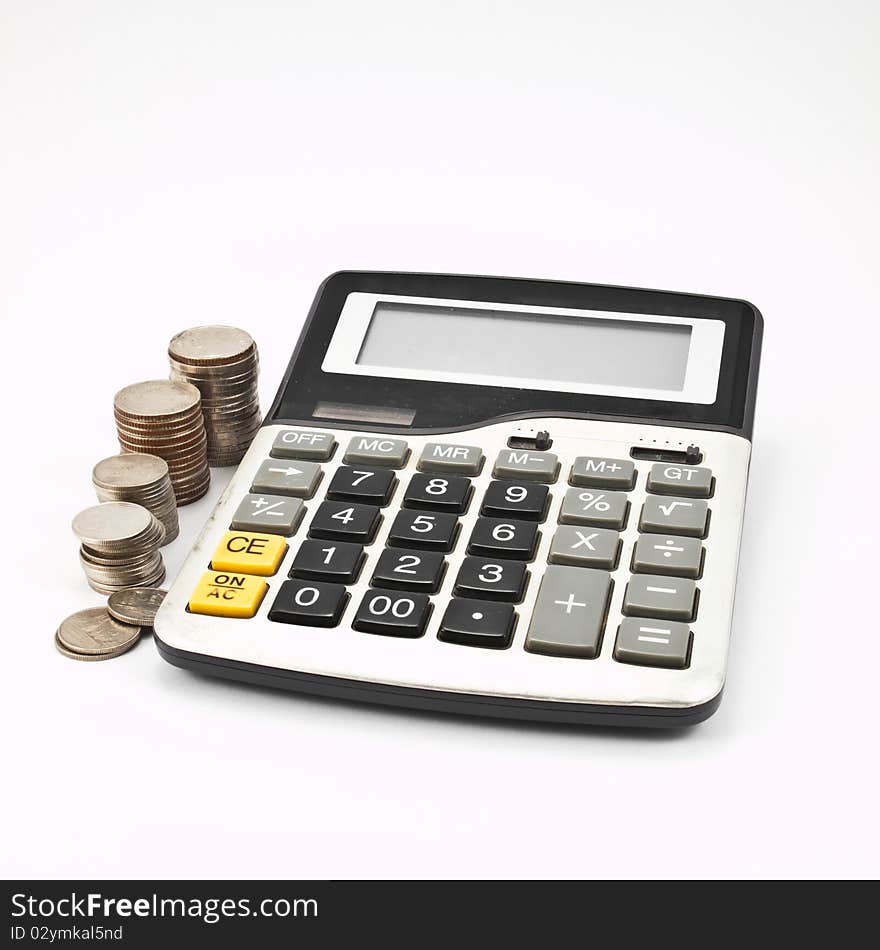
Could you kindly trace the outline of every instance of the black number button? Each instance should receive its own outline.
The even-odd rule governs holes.
[[[315,538],[356,542],[365,544],[372,542],[381,519],[380,512],[377,507],[348,502],[326,501],[319,506],[309,527],[309,536]]]
[[[429,551],[411,551],[387,548],[382,552],[371,581],[372,586],[378,587],[415,590],[425,593],[434,593],[439,590],[445,570],[445,560],[442,553]]]
[[[290,577],[302,579],[320,580],[342,584],[351,584],[356,581],[365,558],[364,549],[360,545],[339,541],[333,542],[310,539],[302,543],[294,559],[290,572]]]
[[[463,513],[467,508],[472,492],[471,481],[465,477],[453,475],[441,476],[418,473],[413,475],[405,494],[403,503],[405,507],[426,510],[435,510],[459,514]]]
[[[479,598],[490,600],[517,602],[521,601],[524,593],[527,573],[523,562],[498,559],[493,561],[483,558],[468,556],[464,560],[457,576],[453,593],[462,597]]]
[[[349,596],[344,587],[340,585],[311,581],[287,580],[282,585],[268,614],[270,621],[314,626],[329,627],[338,625]]]
[[[451,599],[441,623],[437,638],[447,642],[465,645],[501,649],[510,645],[516,617],[512,605],[472,600]]]
[[[386,506],[392,497],[396,483],[396,477],[393,470],[353,466],[341,466],[336,471],[328,487],[326,495],[328,499],[357,501],[378,506]]]
[[[404,509],[399,512],[393,523],[388,536],[388,544],[395,547],[414,548],[447,552],[453,550],[459,529],[457,516],[445,513],[424,513]]]
[[[415,638],[422,636],[430,611],[430,601],[426,595],[419,593],[397,593],[390,591],[370,589],[362,600],[352,624],[354,629],[364,632],[398,637]]]
[[[481,510],[482,515],[501,518],[514,518],[530,521],[542,521],[546,511],[549,489],[547,485],[531,483],[527,484],[507,481],[492,481],[486,491]]]
[[[536,523],[505,519],[480,517],[475,526],[468,547],[468,553],[477,556],[501,557],[517,560],[529,560],[533,557],[537,542],[538,532]]]

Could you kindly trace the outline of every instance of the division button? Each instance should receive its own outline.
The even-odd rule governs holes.
[[[278,622],[310,626],[331,627],[338,625],[349,596],[344,586],[335,584],[313,581],[287,580],[282,585],[268,613],[269,620]]]
[[[647,479],[647,490],[654,493],[706,498],[711,495],[713,479],[711,469],[703,467],[682,466],[657,463],[652,466]]]
[[[268,589],[267,583],[259,577],[234,574],[223,572],[206,572],[200,579],[189,600],[188,608],[191,613],[230,618],[250,618],[255,615]]]
[[[559,469],[558,457],[554,453],[514,449],[505,449],[500,452],[496,460],[492,477],[516,479],[545,483],[551,483],[556,481]]]
[[[321,478],[322,472],[320,466],[312,462],[290,460],[268,459],[261,463],[252,483],[251,491],[255,493],[264,492],[306,498],[312,497]]]
[[[612,570],[616,567],[621,543],[619,533],[605,529],[562,525],[558,528],[554,535],[548,557],[549,562],[555,564],[564,564],[580,567]]]
[[[232,518],[231,527],[235,530],[254,531],[289,536],[294,534],[305,512],[305,507],[302,501],[297,498],[258,493],[245,495]]]
[[[326,491],[326,496],[330,499],[358,501],[382,507],[388,504],[393,494],[397,480],[393,471],[386,468],[377,468],[340,466],[336,471]]]
[[[688,666],[692,639],[692,634],[687,624],[666,621],[626,618],[620,623],[614,649],[614,659],[620,662],[639,665],[682,669]]]
[[[616,529],[622,529],[626,524],[629,502],[625,493],[592,489],[569,488],[565,494],[559,516],[559,522],[563,524],[577,524]]]
[[[337,444],[333,435],[329,433],[313,432],[298,430],[284,430],[276,435],[270,453],[274,458],[288,458],[309,459],[317,461],[326,461],[331,458]]]
[[[224,535],[213,554],[210,567],[215,571],[240,572],[253,575],[268,576],[276,572],[288,548],[286,540],[276,535],[237,531],[228,531]]]
[[[368,544],[372,542],[381,520],[380,509],[374,506],[342,501],[324,501],[318,508],[309,526],[309,537],[315,538],[344,541],[361,544]]]
[[[545,570],[525,644],[525,649],[532,653],[577,658],[594,658],[599,655],[612,582],[608,572],[565,566],[550,566]]]
[[[403,467],[406,463],[409,453],[408,443],[403,440],[392,439],[380,436],[366,435],[368,436],[356,436],[351,439],[343,459],[346,464],[362,464],[383,466],[398,469]]]
[[[701,538],[706,537],[709,513],[707,501],[694,498],[675,498],[668,496],[648,496],[642,509],[639,527],[642,532],[667,533]]]
[[[403,505],[408,508],[444,511],[460,515],[467,509],[472,491],[470,479],[459,475],[448,475],[442,476],[419,473],[415,473],[406,489]]]
[[[445,552],[451,551],[455,545],[459,529],[456,515],[440,512],[427,513],[415,510],[401,509],[395,518],[388,535],[388,544],[395,547],[412,548]]]
[[[358,544],[341,541],[331,541],[312,539],[307,539],[300,545],[290,570],[290,577],[299,579],[318,580],[340,584],[352,584],[358,579],[365,557],[364,548]]]
[[[635,465],[631,460],[594,457],[576,457],[572,467],[569,480],[571,484],[576,486],[615,489],[627,491],[634,487],[636,475]]]
[[[445,559],[443,554],[439,552],[393,548],[386,548],[381,554],[371,580],[371,586],[395,589],[408,589],[430,594],[439,590],[445,571]]]
[[[545,484],[527,483],[520,483],[503,480],[491,482],[485,493],[481,509],[481,513],[487,516],[500,518],[511,517],[522,520],[537,521],[543,520],[548,502],[549,489]]]
[[[510,645],[516,618],[514,608],[510,604],[492,603],[477,600],[453,598],[448,605],[440,625],[438,637],[441,641],[463,645],[499,649],[503,649]]]
[[[426,595],[418,593],[399,593],[392,591],[370,589],[364,597],[351,624],[355,630],[370,633],[397,637],[416,638],[423,635],[431,607],[429,599]]]
[[[483,558],[472,556],[466,556],[461,566],[455,581],[454,592],[457,596],[497,601],[519,602],[523,599],[527,576],[525,564],[521,561]]]
[[[702,568],[703,548],[700,540],[688,537],[654,534],[647,534],[639,537],[636,543],[633,557],[632,568],[634,573],[656,574],[696,578],[700,576]]]
[[[624,596],[622,610],[625,615],[652,618],[689,621],[694,619],[696,610],[697,588],[693,580],[682,578],[673,578],[656,575],[638,574],[630,577]]]
[[[479,447],[454,444],[434,443],[428,443],[424,446],[417,465],[419,471],[426,472],[455,473],[463,475],[474,476],[478,475],[482,469],[484,458],[482,451]]]

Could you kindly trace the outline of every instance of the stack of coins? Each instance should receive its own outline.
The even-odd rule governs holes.
[[[102,460],[93,468],[92,479],[98,500],[103,502],[124,501],[139,504],[151,511],[162,523],[165,530],[164,545],[178,537],[179,525],[175,497],[169,475],[168,465],[163,459],[153,455],[132,453],[113,456]]]
[[[188,383],[168,380],[158,380],[134,384],[119,391],[114,398],[114,411],[119,442],[124,452],[152,454],[165,460],[178,506],[186,505],[203,496],[208,491],[210,476],[206,454],[207,442],[198,389]]]
[[[106,608],[98,607],[80,611],[65,619],[56,631],[55,638],[55,646],[65,657],[83,661],[98,661],[110,659],[125,653],[137,643],[142,632],[142,627],[121,622],[111,616]]]
[[[261,418],[258,389],[258,351],[253,339],[244,330],[223,326],[206,326],[185,330],[172,338],[168,350],[172,380],[193,384],[200,391],[207,438],[208,463],[214,467],[239,463],[260,426]]]
[[[149,587],[157,585],[165,577],[165,567],[159,548],[164,539],[164,529],[161,522],[148,510],[139,505],[127,502],[108,502],[85,509],[73,519],[72,529],[81,542],[80,560],[90,586],[100,593],[109,594],[119,590],[136,587]]]

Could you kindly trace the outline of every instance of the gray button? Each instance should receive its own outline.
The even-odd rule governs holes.
[[[232,530],[253,531],[290,536],[294,534],[305,512],[305,507],[302,501],[298,498],[267,494],[247,494],[236,510],[231,523]]]
[[[634,485],[636,473],[634,464],[631,460],[594,457],[576,457],[570,475],[570,484],[578,486],[630,490]]]
[[[658,463],[652,466],[647,481],[647,490],[656,493],[706,498],[710,496],[712,488],[712,470],[704,467],[682,466]]]
[[[558,457],[554,453],[532,451],[521,449],[507,449],[501,451],[496,460],[493,474],[495,478],[512,478],[545,483],[555,482],[558,475],[559,467]]]
[[[313,462],[302,461],[267,459],[260,466],[253,480],[251,491],[309,498],[313,495],[322,475],[321,467]]]
[[[480,447],[440,443],[427,443],[423,449],[417,466],[420,471],[427,472],[447,472],[473,476],[478,475],[482,468],[484,456]]]
[[[622,621],[618,630],[614,651],[615,660],[626,663],[641,665],[683,669],[688,665],[691,641],[691,631],[687,625],[670,621],[662,621],[627,618]]]
[[[642,509],[639,527],[641,531],[650,532],[668,533],[702,538],[706,535],[708,519],[708,506],[706,500],[648,496]]]
[[[276,435],[270,453],[275,458],[288,458],[311,459],[318,461],[326,461],[331,458],[337,443],[333,435],[329,433],[315,432],[300,430],[284,430]]]
[[[701,574],[703,549],[700,541],[693,538],[655,534],[641,535],[636,542],[632,566],[633,572],[697,578]]]
[[[549,563],[570,565],[580,567],[611,570],[616,566],[620,544],[620,538],[617,532],[599,528],[567,526],[560,526],[555,532],[548,557]]]
[[[697,589],[694,581],[683,578],[672,578],[655,575],[639,574],[631,577],[625,591],[622,609],[624,614],[653,618],[690,621],[694,619],[696,604]]]
[[[544,574],[524,647],[533,653],[580,658],[594,658],[599,654],[611,587],[611,578],[607,572],[567,566],[549,566]]]
[[[387,438],[380,435],[354,436],[350,441],[344,457],[344,463],[349,464],[366,464],[396,468],[402,468],[406,463],[409,453],[408,443],[403,440]]]
[[[625,524],[629,505],[626,494],[617,492],[568,488],[565,494],[559,516],[559,522],[563,524],[579,524],[618,529],[623,528]]]

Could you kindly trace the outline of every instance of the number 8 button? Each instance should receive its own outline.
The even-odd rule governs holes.
[[[466,510],[472,491],[470,480],[464,477],[455,475],[435,476],[418,473],[413,475],[405,494],[403,505],[407,508],[442,511],[460,515]]]

